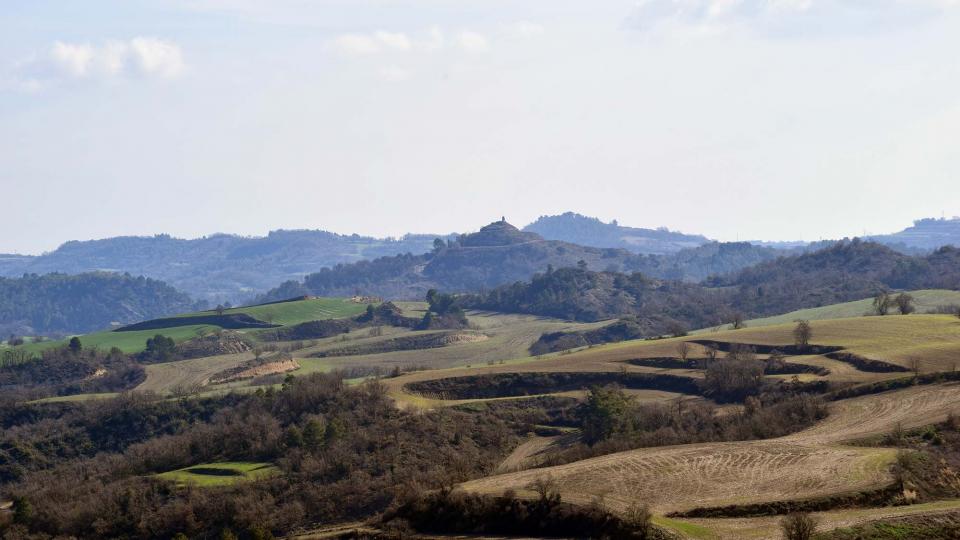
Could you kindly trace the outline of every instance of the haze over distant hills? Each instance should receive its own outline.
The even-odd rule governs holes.
[[[616,220],[606,224],[598,219],[571,212],[567,212],[561,215],[551,216],[542,216],[522,230],[536,233],[548,240],[559,240],[584,245],[598,247],[623,248],[637,253],[654,254],[673,253],[685,248],[693,248],[711,241],[702,235],[692,235],[671,231],[665,228],[649,229],[620,226]]]
[[[960,217],[955,217],[948,219],[944,218],[938,219],[931,218],[916,220],[913,226],[893,234],[868,236],[867,239],[894,246],[903,245],[909,248],[916,248],[926,250],[932,250],[945,245],[960,246]]]
[[[0,277],[18,277],[26,273],[42,274],[56,272],[72,274],[95,271],[126,272],[164,281],[200,300],[214,302],[247,300],[285,282],[295,281],[329,267],[409,253],[422,266],[437,234],[409,234],[394,240],[313,230],[277,230],[262,238],[219,234],[196,239],[177,239],[164,234],[150,237],[117,237],[98,240],[67,242],[54,251],[37,256],[0,255]],[[624,226],[571,212],[553,216],[543,216],[512,235],[515,239],[536,237],[538,242],[565,242],[572,254],[581,248],[620,249],[624,252],[597,258],[586,251],[581,254],[593,270],[641,271],[653,277],[698,281],[710,275],[730,272],[792,252],[813,249],[827,245],[798,242],[717,243],[702,235]],[[452,282],[440,280],[458,289],[474,283],[492,287],[504,283],[498,279],[526,279],[549,264],[558,267],[576,263],[580,258],[536,252],[538,248],[527,248],[526,262],[485,270],[469,268],[473,263],[467,259],[455,264],[453,252],[444,257],[449,272],[467,272]],[[905,252],[929,251],[943,245],[960,245],[960,219],[919,219],[912,227],[893,234],[874,236],[869,238]],[[338,281],[337,291],[365,286],[369,279],[362,275]],[[380,261],[363,266],[364,273],[387,263]],[[405,290],[396,280],[383,290]],[[440,262],[431,262],[431,272],[440,272]],[[439,236],[446,241],[456,239],[456,234]],[[482,240],[470,237],[468,243]]]
[[[160,235],[149,237],[118,237],[99,240],[67,242],[52,252],[37,256],[0,255],[0,276],[17,277],[27,273],[41,274],[55,272],[74,274],[95,271],[126,272],[162,280],[198,299],[214,303],[228,300],[234,302],[249,298],[286,280],[298,278],[324,267],[400,253],[422,253],[428,251],[437,235],[407,235],[399,239],[384,239],[355,235],[343,235],[317,230],[277,230],[264,237],[248,237],[220,234],[189,240]]]

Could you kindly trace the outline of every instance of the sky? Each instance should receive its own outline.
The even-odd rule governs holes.
[[[666,227],[718,239],[811,240],[896,231],[918,218],[960,215],[960,0],[524,0],[114,0],[3,0],[0,20],[0,252],[41,253],[69,240],[164,233],[187,238],[222,232],[260,236],[270,230],[304,228],[381,236],[472,231],[502,215],[520,227],[538,217],[570,210],[637,227]]]

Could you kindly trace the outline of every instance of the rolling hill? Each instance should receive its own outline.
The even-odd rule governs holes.
[[[342,235],[318,230],[276,230],[263,237],[247,237],[219,234],[189,240],[163,235],[148,237],[118,237],[99,240],[66,242],[54,251],[37,256],[0,255],[0,276],[14,277],[27,273],[39,274],[56,272],[74,274],[95,271],[114,271],[146,276],[165,281],[197,298],[214,303],[229,301],[237,303],[287,280],[297,278],[323,267],[409,252],[422,253],[429,250],[436,235],[407,235],[399,239],[381,239],[356,235]]]
[[[306,294],[331,295],[371,294],[403,299],[420,298],[428,290],[433,288],[456,292],[476,292],[528,279],[534,274],[552,268],[578,267],[582,260],[590,270],[614,272],[639,272],[652,277],[693,282],[715,274],[728,272],[773,259],[784,252],[743,243],[709,243],[668,255],[648,255],[636,254],[624,249],[591,247],[562,241],[546,239],[534,232],[522,231],[504,221],[498,221],[481,228],[478,232],[459,236],[444,247],[421,255],[406,254],[326,268],[308,275],[301,281],[288,281],[260,297],[259,301],[274,300]]]
[[[53,274],[41,275],[30,274],[19,278],[0,278],[0,330],[4,335],[12,333],[22,335],[80,333],[106,328],[115,323],[123,324],[196,309],[200,307],[188,295],[161,281],[119,273],[95,272],[76,275]]]
[[[960,249],[945,247],[925,257],[910,257],[880,244],[856,240],[834,244],[814,252],[777,258],[724,276],[711,277],[698,284],[652,278],[643,275],[593,271],[580,268],[567,268],[536,275],[531,281],[499,287],[484,294],[466,296],[461,299],[465,306],[508,312],[529,313],[589,321],[622,316],[634,316],[651,335],[669,332],[672,327],[701,328],[730,322],[736,315],[758,318],[806,308],[814,308],[871,297],[881,291],[897,289],[912,290],[930,288],[960,290]]]

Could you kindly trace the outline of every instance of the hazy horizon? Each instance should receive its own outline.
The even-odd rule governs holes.
[[[161,232],[138,234],[122,234],[93,238],[74,238],[66,239],[49,249],[33,252],[0,252],[13,255],[40,255],[54,250],[69,241],[94,241],[120,237],[149,237],[161,235],[167,235],[177,239],[193,240],[220,235],[235,236],[249,238],[264,238],[271,232],[284,231],[320,231],[344,235],[356,234],[379,239],[398,239],[408,234],[417,235],[435,235],[442,236],[475,232],[485,225],[498,221],[501,217],[492,217],[491,219],[480,224],[461,230],[439,231],[409,231],[395,235],[390,234],[362,233],[351,231],[336,231],[321,227],[307,228],[295,228],[277,227],[262,232],[238,233],[227,231],[219,231],[191,236],[182,236]],[[801,238],[768,239],[746,235],[739,238],[728,239],[716,238],[702,231],[690,231],[667,228],[672,232],[704,236],[711,240],[723,242],[745,241],[754,242],[814,242],[820,240],[837,240],[865,236],[883,235],[897,232],[913,224],[914,219],[908,224],[896,229],[877,231],[863,231],[830,238]],[[600,220],[607,224],[616,219],[619,226],[648,229],[656,229],[662,226],[640,226],[613,218],[609,220]],[[520,224],[506,216],[509,223],[521,229],[534,222],[538,218],[548,215],[542,214],[531,220]],[[947,216],[948,219],[958,219],[957,216]],[[559,215],[567,211],[550,215]],[[934,215],[926,218],[936,218]]]
[[[259,237],[274,229],[317,229],[382,237],[414,233],[468,232],[504,215],[517,226],[569,210],[634,227],[670,229],[720,240],[812,240],[894,232],[921,218],[960,215],[960,158],[954,149],[960,130],[960,3],[953,0],[628,0],[596,3],[404,0],[252,2],[248,0],[97,1],[78,3],[15,0],[5,5],[0,24],[0,180],[6,205],[0,233],[0,253],[38,254],[70,240],[162,234],[193,239],[219,232]]]

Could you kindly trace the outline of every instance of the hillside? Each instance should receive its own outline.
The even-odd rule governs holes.
[[[699,328],[728,323],[738,314],[744,317],[763,317],[805,308],[812,308],[871,297],[881,291],[895,289],[960,289],[960,250],[945,247],[926,257],[910,257],[879,244],[856,240],[835,244],[815,252],[778,258],[725,276],[713,277],[697,284],[610,272],[596,272],[586,269],[563,269],[538,275],[530,281],[496,288],[485,294],[465,296],[461,299],[465,306],[494,310],[565,317],[575,320],[591,321],[621,316],[636,316],[649,335],[668,332],[673,328]]]
[[[96,272],[69,276],[64,274],[26,275],[20,278],[0,278],[0,331],[5,335],[12,333],[21,335],[77,333],[103,329],[114,323],[127,323],[197,309],[197,304],[186,294],[161,281],[119,273]]]
[[[778,315],[744,321],[749,328],[791,323],[798,320],[806,320],[810,321],[860,317],[873,312],[873,297],[853,301],[797,310]],[[928,313],[937,312],[941,309],[960,305],[960,291],[935,289],[931,290],[918,290],[908,291],[914,300],[917,313]],[[703,329],[704,333],[710,329]]]
[[[423,253],[431,248],[435,235],[407,235],[398,240],[339,234],[315,230],[276,230],[263,237],[248,237],[220,234],[189,240],[163,235],[148,237],[118,237],[99,240],[67,242],[54,251],[38,256],[0,255],[0,276],[15,277],[27,273],[39,274],[57,272],[72,274],[96,271],[114,271],[146,276],[165,281],[197,298],[214,303],[226,301],[238,302],[287,280],[301,277],[322,267],[408,252]]]
[[[639,272],[652,277],[695,282],[715,274],[733,271],[759,262],[771,260],[784,252],[743,243],[709,243],[667,255],[649,255],[635,254],[623,249],[589,247],[562,241],[548,240],[533,232],[522,231],[504,221],[489,224],[473,234],[461,235],[441,248],[421,255],[406,254],[326,268],[308,275],[301,281],[287,281],[258,299],[266,301],[302,295],[352,295],[358,292],[395,298],[421,298],[426,291],[433,288],[454,292],[477,292],[518,281],[529,280],[532,275],[550,268],[577,267],[582,260],[590,270],[616,272]]]
[[[908,247],[931,250],[947,245],[960,246],[960,217],[954,217],[950,219],[939,219],[931,218],[916,220],[912,226],[893,234],[869,236],[870,240],[890,245],[904,245]]]
[[[534,233],[524,232],[504,221],[498,221],[481,228],[478,232],[460,236],[443,247],[421,255],[406,254],[326,268],[306,276],[302,282],[287,282],[258,299],[265,302],[303,294],[331,296],[351,295],[357,293],[404,299],[420,299],[431,288],[459,292],[479,290],[525,279],[550,267],[570,267],[583,261],[591,268],[611,268],[633,270],[643,266],[644,257],[623,250],[586,247],[565,242],[546,240]]]
[[[571,212],[567,212],[560,215],[542,216],[522,230],[539,234],[542,238],[596,247],[626,249],[635,253],[652,254],[674,253],[682,249],[696,247],[710,241],[702,235],[691,235],[668,230],[664,228],[652,229],[637,228],[618,225],[616,220],[609,223],[604,223],[598,219]]]

